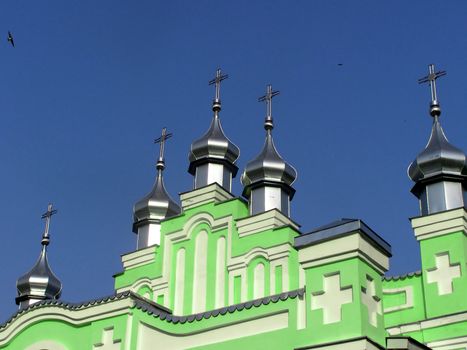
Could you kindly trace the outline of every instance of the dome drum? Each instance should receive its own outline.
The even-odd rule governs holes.
[[[428,215],[457,208],[466,207],[466,191],[467,179],[456,176],[452,176],[440,174],[440,175],[423,180],[414,185],[411,191],[419,200],[421,215]]]
[[[194,188],[200,188],[206,186],[215,182],[230,192],[231,190],[232,179],[236,176],[238,170],[237,166],[223,159],[211,158],[203,158],[190,164],[189,172],[194,176]]]

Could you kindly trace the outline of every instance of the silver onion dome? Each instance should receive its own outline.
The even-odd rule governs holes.
[[[42,217],[46,219],[46,228],[41,241],[42,247],[40,255],[36,263],[31,270],[17,280],[17,291],[16,304],[20,305],[20,308],[24,308],[38,301],[49,299],[57,299],[60,297],[62,289],[62,284],[52,271],[49,265],[47,257],[47,247],[50,243],[49,228],[51,216],[57,211],[52,209],[52,205],[49,205],[48,210]]]
[[[220,162],[224,162],[233,166],[239,156],[240,152],[239,148],[226,136],[223,130],[220,119],[219,114],[221,107],[220,101],[214,100],[213,107],[214,114],[209,128],[205,134],[199,139],[193,142],[190,149],[189,156],[190,165],[188,170],[190,174],[195,175],[196,167],[200,164],[207,161]]]
[[[134,217],[133,232],[138,234],[138,227],[153,222],[160,222],[160,220],[180,214],[181,210],[179,205],[172,199],[165,188],[163,180],[163,172],[165,165],[162,155],[156,164],[157,174],[155,182],[151,191],[134,205]],[[162,145],[160,149],[164,149]]]
[[[431,92],[430,114],[433,119],[433,123],[430,138],[425,148],[409,166],[407,172],[409,176],[415,183],[411,191],[419,200],[420,210],[421,215],[428,215],[456,208],[465,207],[466,190],[467,180],[467,166],[466,157],[463,151],[450,144],[446,137],[439,120],[441,113],[440,105],[437,97],[436,80],[440,77],[446,75],[446,71],[441,71],[435,72],[434,65],[429,65],[429,74],[425,77],[419,79],[419,83],[429,83]]]
[[[247,188],[255,183],[264,182],[280,183],[291,186],[297,177],[297,171],[280,156],[274,144],[272,133],[273,126],[272,121],[268,123],[265,123],[266,137],[263,149],[257,157],[248,163],[242,176],[241,179],[242,184]]]
[[[295,191],[292,186],[297,176],[297,171],[280,156],[274,144],[272,132],[274,126],[272,115],[272,98],[280,93],[277,91],[273,91],[271,85],[268,85],[266,94],[258,99],[261,102],[265,101],[267,105],[267,112],[264,124],[266,132],[266,137],[264,145],[258,156],[248,163],[241,177],[241,181],[244,186],[243,194],[249,201],[250,214],[254,215],[263,212],[273,209],[279,210],[289,217],[290,213],[290,200],[293,198]]]
[[[172,216],[177,215],[181,212],[180,206],[172,199],[166,190],[163,181],[162,170],[158,167],[158,173],[153,187],[151,191],[134,205],[134,223],[133,230],[136,234],[138,225],[145,221],[157,220],[161,220]]]
[[[467,176],[467,167],[466,156],[463,151],[450,144],[446,137],[441,125],[438,116],[434,118],[431,134],[428,142],[425,148],[410,165],[408,169],[408,176],[415,182],[439,175]]]

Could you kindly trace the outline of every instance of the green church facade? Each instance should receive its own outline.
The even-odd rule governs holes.
[[[238,148],[226,137],[220,125],[219,83],[226,78],[218,71],[215,79],[216,95],[213,104],[214,117],[207,133],[193,144],[190,153],[190,171],[194,176],[194,190],[180,194],[180,206],[170,198],[163,184],[165,129],[162,134],[157,178],[153,190],[135,205],[133,230],[138,238],[137,249],[122,256],[123,270],[115,275],[115,294],[78,305],[59,300],[61,289],[46,261],[50,207],[41,257],[33,270],[18,280],[18,312],[0,326],[0,349],[53,350],[246,349],[319,349],[326,350],[421,349],[458,350],[467,348],[467,215],[463,202],[466,162],[452,145],[448,144],[439,122],[440,108],[437,100],[432,101],[430,110],[434,120],[430,143],[409,168],[409,174],[415,183],[413,192],[420,201],[421,215],[411,219],[414,235],[421,245],[421,270],[401,276],[386,277],[391,256],[391,245],[359,219],[341,219],[308,232],[301,232],[299,225],[290,219],[290,202],[295,191],[292,187],[297,172],[279,156],[273,142],[271,103],[275,93],[270,86],[264,98],[268,106],[265,123],[266,141],[260,155],[248,164],[242,176],[245,191],[242,198],[231,194],[231,182],[237,171]],[[429,81],[433,83],[438,76],[431,74]],[[45,268],[35,269],[41,262]]]

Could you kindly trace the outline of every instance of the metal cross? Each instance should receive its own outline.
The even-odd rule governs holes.
[[[45,230],[43,236],[42,243],[45,245],[47,245],[49,241],[49,231],[50,223],[52,215],[56,214],[57,212],[57,210],[53,209],[52,210],[53,206],[50,202],[48,205],[47,213],[46,211],[41,217],[42,219],[46,219]]]
[[[258,97],[258,102],[262,102],[266,101],[267,109],[267,117],[272,117],[272,98],[276,96],[281,92],[277,91],[273,91],[272,89],[272,86],[271,84],[267,86],[267,90],[265,95],[259,98]]]
[[[437,101],[437,100],[436,79],[447,74],[446,71],[441,71],[435,72],[434,64],[430,64],[429,67],[429,73],[428,75],[424,77],[419,79],[418,82],[420,84],[428,82],[430,84],[431,92],[432,102]]]
[[[216,72],[216,77],[213,79],[209,81],[209,85],[215,85],[215,100],[219,100],[220,98],[220,83],[224,80],[228,78],[228,74],[226,74],[222,75],[220,67]]]
[[[154,143],[159,143],[160,145],[160,149],[159,160],[162,161],[163,161],[164,153],[165,141],[174,135],[171,133],[167,133],[167,129],[165,126],[162,130],[161,135],[162,136],[154,140]]]

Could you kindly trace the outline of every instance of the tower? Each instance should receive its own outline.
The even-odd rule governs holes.
[[[220,83],[229,77],[222,74],[219,68],[216,73],[216,77],[209,82],[210,85],[215,85],[215,97],[212,104],[213,116],[210,126],[206,133],[199,139],[193,142],[189,154],[189,167],[188,172],[194,176],[194,189],[206,186],[213,183],[217,183],[230,193],[232,180],[237,174],[238,168],[235,163],[239,156],[240,152],[239,148],[232,142],[227,137],[223,131],[219,115],[221,110],[220,89]]]
[[[31,270],[17,280],[17,289],[18,295],[16,298],[16,304],[18,304],[20,309],[23,309],[42,300],[53,299],[57,299],[61,296],[62,285],[59,279],[53,273],[48,263],[47,254],[47,247],[50,242],[49,228],[51,218],[57,211],[52,209],[52,204],[48,204],[48,211],[41,216],[46,219],[45,230],[43,234],[41,242],[42,248],[38,260]]]
[[[429,75],[419,80],[419,83],[429,82],[431,89],[431,93],[430,114],[433,119],[433,124],[431,134],[428,142],[425,148],[410,165],[408,169],[408,175],[415,183],[411,191],[419,199],[421,215],[427,215],[452,209],[463,207],[465,204],[465,188],[467,177],[467,173],[466,156],[462,151],[449,143],[444,132],[439,120],[441,113],[440,105],[437,97],[436,84],[436,79],[446,74],[446,71],[435,72],[434,65],[429,65]]]
[[[160,232],[161,220],[178,214],[182,211],[179,206],[169,195],[165,188],[163,178],[163,172],[165,168],[164,153],[165,145],[165,141],[172,136],[172,133],[167,133],[167,129],[163,127],[161,136],[154,142],[160,144],[160,151],[158,160],[156,164],[157,173],[155,182],[151,191],[134,205],[134,215],[133,232],[137,234],[137,250],[160,243]]]
[[[243,196],[249,199],[250,214],[253,215],[273,209],[277,209],[287,216],[290,216],[290,200],[293,198],[295,191],[292,186],[297,176],[296,170],[284,160],[279,154],[274,144],[272,133],[274,127],[272,115],[272,98],[280,93],[277,91],[273,91],[271,85],[268,85],[266,94],[259,98],[259,102],[265,101],[267,106],[267,113],[264,124],[264,128],[266,131],[266,139],[262,150],[258,156],[248,163],[241,178],[242,183],[244,186]]]
[[[415,183],[412,192],[419,200],[420,206],[420,216],[410,220],[416,237],[420,244],[421,257],[422,261],[423,292],[425,296],[424,306],[427,317],[436,317],[456,312],[467,310],[467,301],[464,296],[467,292],[467,276],[465,272],[467,257],[467,232],[465,202],[465,190],[467,175],[466,156],[462,151],[449,143],[440,124],[441,108],[437,97],[436,82],[437,78],[446,75],[446,71],[435,72],[434,65],[430,64],[428,76],[419,80],[419,83],[429,82],[431,91],[430,114],[433,118],[433,125],[429,141],[425,148],[410,165],[408,171],[409,176]]]

